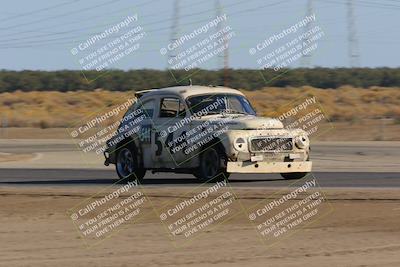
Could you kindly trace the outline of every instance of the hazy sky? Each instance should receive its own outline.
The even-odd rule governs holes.
[[[165,69],[167,65],[167,57],[160,55],[160,48],[167,46],[171,38],[171,27],[174,23],[174,0],[51,0],[14,0],[2,2],[0,13],[0,69],[20,70],[25,69],[41,70],[80,69],[78,57],[71,55],[71,49],[96,34],[100,33],[123,20],[128,16],[139,15],[135,25],[141,25],[146,35],[140,42],[140,48],[111,67],[121,69],[131,69],[146,68]],[[249,50],[264,40],[302,20],[307,12],[307,0],[221,0],[222,14],[226,13],[228,18],[225,25],[229,25],[236,35],[229,41],[229,66],[233,68],[257,68],[256,58],[249,54]],[[400,67],[400,55],[399,51],[400,39],[400,0],[354,0],[354,18],[357,35],[360,66],[373,67],[383,66]],[[348,53],[348,39],[347,0],[314,0],[312,4],[316,19],[313,25],[318,25],[325,34],[318,42],[318,47],[311,58],[310,66],[338,67],[350,65]],[[191,32],[216,17],[215,0],[180,0],[179,17],[176,21],[178,36]],[[213,63],[207,64],[206,68],[218,68],[222,66],[221,60],[214,59]],[[300,61],[296,61],[291,67],[299,66]],[[191,45],[200,40],[193,39]]]

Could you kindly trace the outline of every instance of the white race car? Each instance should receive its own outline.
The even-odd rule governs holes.
[[[136,93],[137,100],[135,104],[131,106],[122,119],[117,132],[107,143],[107,148],[105,152],[105,165],[115,164],[117,172],[120,178],[131,179],[142,179],[147,171],[160,172],[191,173],[203,181],[222,179],[227,178],[230,173],[280,173],[285,179],[296,179],[301,178],[311,171],[312,163],[309,159],[309,139],[305,131],[298,129],[285,129],[282,123],[276,119],[257,116],[255,111],[243,93],[237,90],[223,87],[183,86],[160,89],[147,90]]]

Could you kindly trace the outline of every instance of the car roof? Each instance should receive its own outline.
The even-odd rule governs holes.
[[[215,94],[219,93],[230,94],[245,95],[238,90],[226,87],[214,86],[198,86],[192,85],[194,86],[180,86],[164,88],[147,90],[139,91],[134,94],[139,97],[146,95],[146,99],[147,97],[161,95],[171,95],[171,94],[175,95],[180,96],[185,99],[190,96],[196,95],[209,94]]]

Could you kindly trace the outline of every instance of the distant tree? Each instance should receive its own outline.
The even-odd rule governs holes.
[[[311,69],[286,69],[275,71],[273,69],[261,70],[242,69],[212,70],[195,69],[190,71],[178,70],[168,71],[145,69],[124,71],[120,70],[110,70],[101,72],[93,71],[77,71],[63,70],[51,72],[43,71],[14,71],[0,70],[0,92],[11,92],[17,90],[29,91],[38,90],[72,91],[81,90],[89,91],[98,88],[115,91],[141,90],[146,89],[189,84],[189,78],[194,84],[207,85],[222,85],[226,84],[231,87],[249,90],[257,90],[270,86],[282,87],[307,85],[320,88],[337,88],[343,85],[349,85],[366,88],[372,86],[378,86],[389,87],[400,86],[400,68],[357,68],[353,69],[343,68],[322,68],[318,67]]]

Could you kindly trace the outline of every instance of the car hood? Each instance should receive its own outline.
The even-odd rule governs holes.
[[[235,115],[230,115],[226,116],[217,116],[219,117],[212,120],[217,123],[221,122],[225,125],[227,125],[229,129],[238,129],[242,130],[247,129],[247,130],[262,129],[281,129],[284,127],[281,121],[277,119],[270,118],[266,117],[251,116]]]

